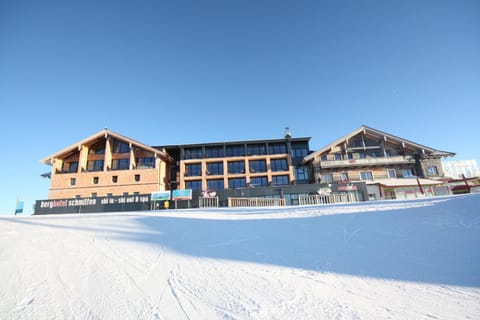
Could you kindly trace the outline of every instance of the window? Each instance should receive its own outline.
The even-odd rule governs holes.
[[[203,149],[200,147],[197,147],[193,148],[189,148],[185,149],[185,159],[199,159],[203,158]]]
[[[333,175],[331,174],[322,174],[321,177],[321,183],[332,183],[333,181]]]
[[[63,163],[62,172],[73,173],[78,171],[78,161],[73,161],[71,162],[67,162]]]
[[[71,178],[70,181],[70,185],[76,185],[76,178]]]
[[[230,178],[232,179],[228,179],[229,188],[231,189],[240,188],[245,188],[246,186],[246,179],[244,178]]]
[[[112,170],[128,170],[130,162],[128,158],[124,158],[126,159],[116,159],[112,160]]]
[[[205,149],[206,157],[211,158],[219,158],[224,157],[224,153],[225,154],[223,146],[217,146],[213,147],[206,147]]]
[[[216,162],[214,163],[207,163],[207,175],[223,175],[224,172],[223,167],[223,162]]]
[[[284,143],[272,143],[268,145],[269,154],[285,154],[287,153],[286,148],[286,144]]]
[[[335,156],[335,160],[342,160],[342,155],[340,153],[336,153]]]
[[[106,197],[107,195],[107,197],[111,197],[114,195],[111,193],[107,193]]]
[[[360,152],[359,154],[358,152],[359,159],[365,159],[366,157],[365,153],[364,152]]]
[[[245,173],[245,162],[243,161],[231,161],[233,162],[228,162],[228,173],[231,174]]]
[[[262,172],[267,172],[266,160],[252,160],[250,161],[249,162],[249,169],[251,173]]]
[[[113,143],[112,153],[126,153],[130,152],[130,147],[128,143],[122,142],[118,140],[114,140]]]
[[[243,145],[229,145],[228,147],[227,145],[226,153],[227,157],[241,156],[245,156],[245,146]]]
[[[327,155],[322,155],[321,157],[321,161],[327,161]]]
[[[81,195],[75,195],[76,200],[77,199],[80,199],[81,197]]]
[[[265,176],[261,176],[263,177],[251,177],[250,180],[250,186],[257,187],[266,187],[268,184],[267,177]]]
[[[134,196],[138,196],[141,194],[138,192],[134,192],[133,194]]]
[[[186,167],[186,176],[201,176],[202,174],[202,167],[201,163],[198,163],[194,164],[187,164]]]
[[[101,141],[93,145],[89,148],[89,154],[105,154],[105,141]]]
[[[134,179],[137,183],[138,182],[140,181],[140,174],[135,174]]]
[[[128,196],[130,194],[127,192],[123,192],[123,196]]]
[[[286,159],[272,159],[270,164],[271,166],[271,171],[275,171],[273,172],[280,171],[286,171],[288,170],[287,166],[287,162]]]
[[[308,153],[309,151],[308,144],[306,143],[292,143],[291,150],[291,157],[292,155],[293,164],[295,165],[299,164]]]
[[[118,181],[118,176],[112,176],[112,181],[113,183],[117,183]]]
[[[99,177],[93,177],[93,184],[98,184],[99,182]]]
[[[202,181],[200,180],[194,180],[192,181],[186,181],[186,189],[198,190],[202,190]]]
[[[266,153],[266,148],[265,144],[252,144],[247,146],[247,151],[248,155],[265,155]]]
[[[428,175],[431,176],[438,176],[439,174],[437,166],[429,166],[427,169]]]
[[[403,178],[407,178],[414,177],[413,170],[411,169],[401,169],[401,175]]]
[[[88,160],[87,163],[87,171],[92,171],[90,172],[99,171],[103,171],[104,165],[104,160]]]
[[[272,185],[276,186],[283,185],[288,185],[289,183],[289,181],[288,176],[284,175],[280,176],[272,176]]]
[[[371,171],[361,171],[360,174],[360,179],[363,180],[373,180],[373,175]]]
[[[301,166],[303,167],[295,167],[295,180],[298,182],[308,182],[309,178],[308,172],[308,168],[305,166]]]
[[[341,174],[341,178],[342,182],[346,182],[349,181],[349,177],[347,172],[342,172]]]
[[[389,179],[393,179],[396,178],[396,173],[395,169],[388,169],[387,172],[387,176]]]
[[[363,143],[362,140],[353,140],[351,143],[352,147],[363,147]]]
[[[98,193],[95,192],[91,193],[91,197],[94,198],[98,197],[97,196],[97,194]]]
[[[210,180],[207,180],[207,189],[210,190],[220,189],[224,189],[224,180],[222,179],[214,179]]]
[[[155,157],[142,157],[144,158],[139,158],[137,161],[137,168],[141,169],[146,168],[155,168]]]

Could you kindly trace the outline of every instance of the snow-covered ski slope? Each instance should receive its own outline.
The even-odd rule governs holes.
[[[0,218],[0,319],[480,319],[480,194],[406,201],[389,201],[352,204],[278,208],[189,210]]]

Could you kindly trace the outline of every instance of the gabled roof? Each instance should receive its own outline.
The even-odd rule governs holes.
[[[144,150],[149,151],[157,155],[158,155],[166,161],[174,161],[166,152],[144,144],[127,137],[106,129],[103,130],[84,139],[63,149],[40,160],[41,163],[46,164],[52,164],[52,160],[63,156],[78,150],[80,146],[93,143],[97,141],[108,137],[112,137],[122,141],[138,147]]]
[[[413,142],[409,140],[369,127],[364,125],[354,130],[348,134],[344,136],[325,146],[319,150],[308,155],[304,159],[304,163],[312,160],[318,155],[323,153],[327,151],[333,147],[343,143],[353,137],[362,132],[367,133],[371,135],[377,136],[380,138],[385,138],[396,141],[415,148],[423,150],[435,156],[451,156],[455,155],[455,153],[437,150],[433,148]]]

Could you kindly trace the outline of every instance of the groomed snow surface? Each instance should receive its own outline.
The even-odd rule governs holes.
[[[60,215],[0,218],[0,319],[480,319],[480,194],[406,201],[387,201],[301,207],[238,209],[226,208],[205,210],[201,209],[78,215]]]

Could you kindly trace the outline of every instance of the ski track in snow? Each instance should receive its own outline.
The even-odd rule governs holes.
[[[240,237],[236,234],[203,244],[206,250],[236,250],[255,257],[256,261],[243,261],[190,255],[175,251],[162,242],[162,233],[176,226],[175,220],[169,224],[149,227],[138,223],[137,218],[165,217],[179,219],[258,220],[304,218],[334,214],[383,212],[387,215],[408,212],[412,209],[438,207],[439,216],[431,221],[426,218],[419,223],[442,229],[480,232],[480,219],[470,214],[472,210],[478,213],[480,196],[461,198],[439,198],[426,201],[402,201],[274,209],[270,208],[225,210],[185,210],[121,214],[87,215],[83,216],[73,215],[4,218],[0,220],[0,319],[291,319],[480,319],[480,288],[437,283],[425,283],[338,273],[334,273],[339,257],[349,254],[350,250],[369,230],[360,225],[355,216],[344,220],[331,255],[321,259],[318,252],[305,252],[304,256],[321,264],[318,270],[297,268],[269,263],[272,253],[267,249],[249,247],[250,243],[262,243],[262,234]],[[389,229],[374,234],[394,239],[409,239],[403,230]],[[175,229],[178,243],[184,245],[189,233],[196,231],[188,229]],[[149,242],[140,242],[119,235],[142,234],[148,236]],[[478,250],[472,253],[472,263],[478,263],[479,243],[474,243],[469,250]],[[448,204],[452,201],[467,206],[461,210]],[[456,219],[457,212],[466,214]],[[293,219],[292,224],[304,222]]]

